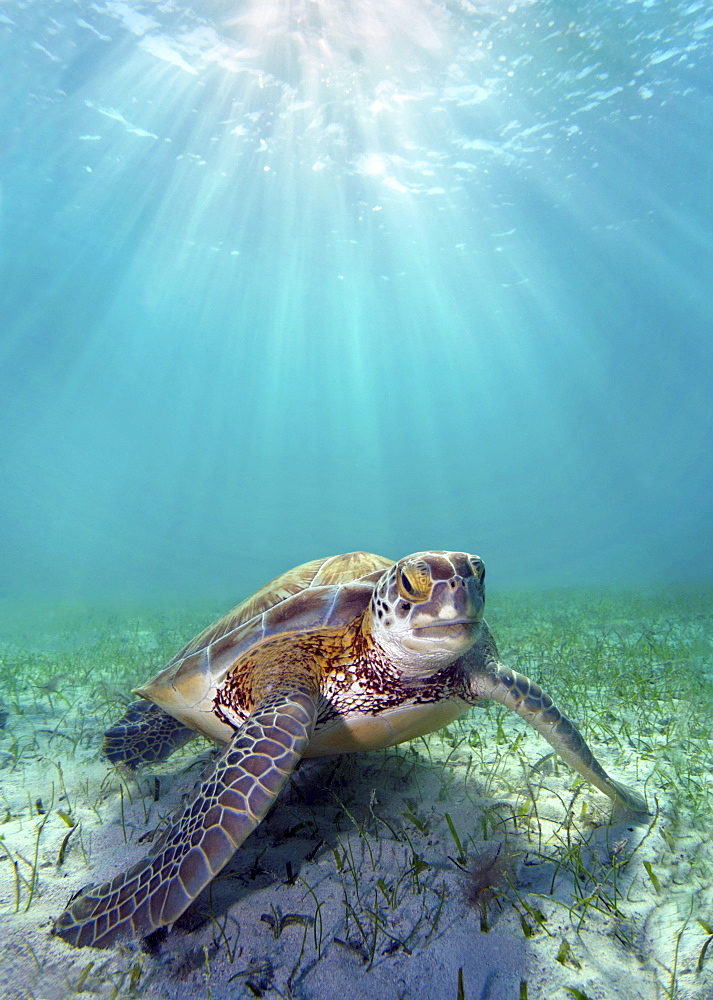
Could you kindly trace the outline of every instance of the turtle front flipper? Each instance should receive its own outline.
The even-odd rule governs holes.
[[[194,798],[180,813],[146,858],[101,887],[90,886],[69,905],[53,927],[53,933],[76,946],[106,947],[121,939],[144,936],[176,920],[230,859],[238,847],[264,817],[309,743],[316,719],[317,703],[314,692],[307,685],[272,692],[260,702],[201,784]]]
[[[197,735],[195,731],[184,725],[155,704],[142,699],[129,705],[124,715],[105,732],[102,748],[102,756],[115,765],[123,765],[133,769],[143,764],[157,763],[166,759],[174,752]]]
[[[498,662],[495,642],[483,622],[482,633],[469,656],[478,663],[469,674],[469,696],[474,699],[487,698],[499,702],[517,713],[543,736],[570,767],[577,771],[616,803],[633,812],[648,813],[648,807],[643,797],[633,790],[611,778],[598,761],[575,725],[559,711],[552,699],[533,681]]]

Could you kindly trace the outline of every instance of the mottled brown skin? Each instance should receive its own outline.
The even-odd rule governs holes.
[[[286,659],[298,656],[298,663],[292,669],[299,672],[299,662],[304,663],[303,672],[316,680],[319,693],[318,722],[322,724],[334,716],[344,716],[357,712],[362,715],[375,714],[414,698],[443,699],[445,677],[441,670],[430,688],[422,683],[410,684],[371,640],[371,613],[368,608],[361,617],[345,629],[326,629],[299,637],[285,636],[265,643],[243,658],[216,694],[214,705],[216,715],[228,722],[228,717],[223,710],[230,708],[235,713],[247,719],[266,690],[280,681],[282,666]],[[459,682],[464,698],[466,692],[465,679],[462,675]],[[449,665],[447,669],[455,680],[459,673]],[[456,694],[455,683],[449,690]],[[354,690],[356,681],[359,687],[358,693]]]
[[[481,560],[466,553],[426,552],[395,562],[363,552],[311,562],[278,578],[191,641],[154,680],[136,691],[151,701],[137,703],[106,734],[104,751],[109,761],[131,767],[163,759],[198,732],[228,745],[195,794],[146,858],[102,886],[85,888],[58,919],[53,932],[75,946],[105,947],[127,937],[142,936],[173,922],[211,881],[268,811],[300,757],[387,747],[440,728],[485,698],[501,702],[534,726],[566,761],[613,800],[632,811],[647,811],[641,796],[608,777],[575,727],[535,683],[500,664],[496,644],[482,617],[484,568]]]

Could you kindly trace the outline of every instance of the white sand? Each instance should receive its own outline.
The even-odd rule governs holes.
[[[602,744],[595,749],[617,778],[660,800],[658,820],[611,814],[610,801],[586,785],[576,799],[569,827],[565,819],[578,779],[563,765],[532,768],[550,749],[516,717],[503,713],[500,745],[495,713],[476,710],[448,732],[388,752],[304,762],[288,791],[224,872],[150,955],[134,943],[107,950],[75,949],[49,935],[51,924],[71,895],[86,883],[108,879],[146,852],[137,841],[188,794],[202,767],[180,773],[199,756],[205,765],[208,744],[192,743],[167,763],[125,783],[97,756],[106,719],[97,718],[74,749],[64,735],[76,732],[76,708],[90,704],[90,696],[66,683],[70,703],[27,698],[24,715],[10,714],[0,748],[2,794],[0,872],[0,996],[5,1000],[48,1000],[85,995],[103,998],[209,998],[293,997],[302,1000],[457,1000],[460,969],[465,1000],[565,1000],[570,986],[591,1000],[713,997],[713,944],[700,972],[695,968],[707,933],[695,918],[713,922],[713,892],[703,873],[711,870],[711,837],[673,822],[666,809],[668,778],[652,773],[655,761]],[[503,887],[500,905],[491,904],[489,931],[483,932],[479,912],[465,900],[466,877],[451,860],[458,851],[444,814],[448,812],[470,858],[486,847],[517,854],[515,889]],[[56,810],[69,811],[79,823],[58,866],[60,846],[69,829]],[[484,749],[474,750],[460,737],[479,731]],[[660,884],[657,892],[643,863],[648,861]],[[158,802],[153,799],[155,776],[161,784]],[[668,737],[654,734],[651,740],[660,747]]]

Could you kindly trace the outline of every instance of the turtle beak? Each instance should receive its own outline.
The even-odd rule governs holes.
[[[433,634],[435,630],[444,630],[444,634],[452,634],[459,629],[466,629],[470,628],[478,622],[478,618],[470,619],[458,619],[428,624],[412,626],[415,631],[426,632]]]
[[[459,652],[464,652],[474,642],[474,634],[478,621],[471,619],[461,620],[421,626],[413,628],[416,635],[423,639],[433,643],[437,646]]]
[[[435,628],[471,627],[482,619],[484,602],[483,592],[474,577],[464,579],[460,578],[440,582],[434,586],[429,600],[419,605],[412,619],[412,629],[417,630],[429,629],[432,635]]]

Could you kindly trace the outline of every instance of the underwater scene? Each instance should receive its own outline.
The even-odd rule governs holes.
[[[0,18],[0,1000],[236,1000],[246,998],[402,1000],[713,1000],[713,9],[703,0],[1,0]]]

